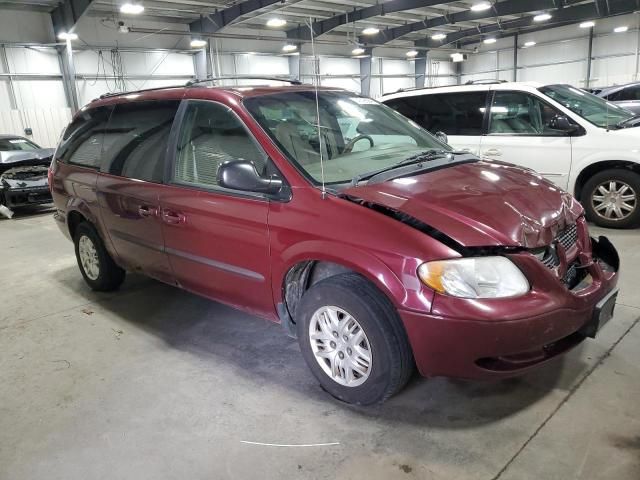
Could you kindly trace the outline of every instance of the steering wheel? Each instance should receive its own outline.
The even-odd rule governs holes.
[[[371,136],[364,134],[362,134],[355,137],[346,144],[344,148],[343,153],[350,153],[352,150],[355,144],[360,140],[365,139],[369,141],[370,147],[371,148],[375,147],[374,146],[374,142]]]

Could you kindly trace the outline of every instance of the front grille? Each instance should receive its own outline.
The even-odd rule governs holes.
[[[545,249],[538,257],[545,266],[550,269],[554,269],[560,265],[560,261],[555,246],[558,243],[562,245],[565,251],[570,250],[577,242],[577,225],[574,224],[567,227],[562,231],[557,234],[551,246]]]
[[[565,250],[569,250],[571,248],[576,244],[577,240],[577,226],[578,225],[574,224],[569,226],[564,230],[557,235],[555,240],[561,244],[562,244]]]

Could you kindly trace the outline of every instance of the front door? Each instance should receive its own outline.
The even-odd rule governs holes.
[[[567,189],[572,157],[571,137],[564,132],[549,128],[548,124],[553,117],[562,113],[536,96],[527,92],[517,91],[504,91],[496,90],[490,108],[488,134],[482,137],[480,152],[481,157],[494,160],[499,160],[523,166],[535,170],[549,180],[564,189]]]
[[[217,169],[225,161],[240,159],[252,161],[259,171],[264,171],[268,158],[236,115],[227,107],[217,102],[197,100],[190,100],[183,103],[181,115],[181,126],[176,138],[174,156],[169,175],[171,185],[164,187],[160,200],[165,249],[178,282],[184,288],[258,314],[269,314],[274,311],[270,286],[269,235],[268,222],[269,202],[263,195],[237,192],[222,188],[217,183]]]
[[[120,261],[129,269],[135,270],[169,283],[173,283],[173,276],[167,256],[164,252],[164,243],[160,218],[159,194],[161,190],[169,134],[179,105],[179,100],[124,103],[116,106],[104,135],[102,173],[97,181],[103,221]]]

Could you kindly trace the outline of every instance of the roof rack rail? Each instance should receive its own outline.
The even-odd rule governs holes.
[[[479,80],[470,80],[466,82],[465,81],[465,85],[477,85],[494,84],[507,83],[507,81],[506,80],[494,79],[481,79]]]
[[[272,76],[265,76],[243,75],[236,75],[232,76],[208,77],[204,79],[199,79],[191,80],[186,83],[186,86],[191,86],[202,83],[219,81],[224,80],[230,80],[239,79],[243,80],[247,79],[252,80],[258,80],[277,81],[289,83],[293,85],[302,85],[301,81],[284,77]]]
[[[151,91],[162,90],[170,88],[174,88],[181,87],[181,85],[175,85],[171,86],[155,87],[145,89],[128,91],[118,92],[110,92],[102,94],[97,99],[103,99],[117,96],[134,94],[142,92],[147,92]],[[95,99],[91,101],[98,100]]]

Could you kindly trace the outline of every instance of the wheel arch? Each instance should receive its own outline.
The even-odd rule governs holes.
[[[280,320],[284,322],[292,322],[294,317],[297,304],[304,293],[309,287],[321,280],[344,273],[356,273],[369,281],[397,308],[406,297],[406,289],[392,270],[375,256],[354,248],[340,246],[339,251],[335,248],[328,248],[314,249],[314,252],[292,254],[275,275],[273,283],[274,295]],[[340,251],[340,256],[325,252]]]
[[[576,179],[574,187],[574,197],[581,201],[584,186],[591,177],[601,171],[609,169],[626,169],[634,172],[640,174],[640,164],[626,160],[606,160],[593,163],[587,166],[582,170],[580,172]]]

